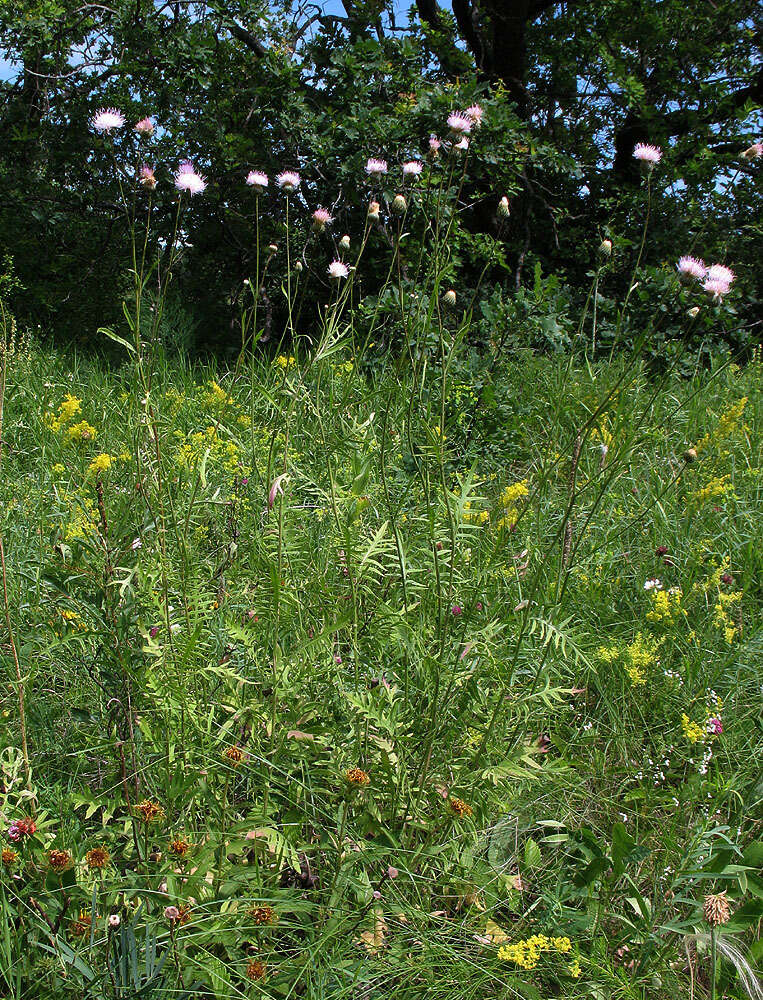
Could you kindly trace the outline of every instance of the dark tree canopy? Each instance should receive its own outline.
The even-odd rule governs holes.
[[[757,312],[756,259],[760,259],[760,164],[740,159],[740,152],[759,137],[763,68],[758,4],[752,0],[699,0],[689,8],[678,0],[603,0],[595,4],[541,0],[453,0],[452,11],[435,0],[418,0],[405,15],[383,0],[346,0],[326,11],[321,4],[115,0],[110,3],[61,4],[53,0],[1,0],[0,21],[3,54],[18,70],[0,86],[0,228],[5,256],[3,284],[19,321],[89,339],[98,326],[117,317],[128,246],[107,146],[88,127],[89,116],[101,105],[119,106],[134,120],[149,114],[160,124],[150,152],[165,173],[155,208],[158,230],[171,228],[174,210],[167,171],[185,156],[193,157],[212,182],[190,218],[178,299],[196,318],[202,343],[225,345],[243,280],[252,271],[252,199],[242,180],[249,168],[302,170],[305,208],[334,205],[338,228],[354,237],[363,227],[367,194],[361,180],[366,156],[384,155],[393,160],[422,153],[429,133],[441,129],[448,111],[479,101],[487,111],[456,232],[458,265],[466,276],[481,269],[486,240],[500,240],[502,264],[494,267],[485,295],[503,301],[536,277],[553,273],[574,288],[590,266],[591,250],[604,237],[614,238],[624,282],[642,209],[640,173],[631,153],[637,141],[655,142],[665,149],[664,166],[654,184],[654,227],[646,262],[657,265],[691,249],[734,262],[747,301],[739,329],[751,329]],[[511,200],[511,220],[500,226],[494,209],[503,194]],[[278,244],[283,223],[275,212],[265,212],[270,238]],[[141,155],[137,140],[119,153],[136,166]],[[365,292],[374,292],[372,252]]]

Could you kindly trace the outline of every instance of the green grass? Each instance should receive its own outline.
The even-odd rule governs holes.
[[[723,364],[681,381],[622,360],[592,369],[561,358],[478,359],[455,349],[444,395],[434,350],[433,371],[358,355],[345,343],[307,358],[255,362],[237,372],[156,359],[148,397],[131,364],[120,368],[33,348],[9,350],[2,422],[2,488],[7,620],[2,629],[3,825],[33,815],[37,833],[2,845],[19,853],[0,875],[0,995],[11,998],[153,996],[358,998],[613,997],[747,995],[734,962],[719,957],[715,992],[702,904],[706,894],[726,889],[734,915],[719,932],[755,965],[760,957],[761,652],[761,368]],[[499,948],[536,935],[570,938],[524,968]],[[101,873],[88,870],[85,852],[103,845],[111,858]],[[134,808],[144,799],[162,807],[158,821],[144,824]],[[72,864],[58,874],[51,865],[50,849],[71,851]],[[19,710],[24,700],[30,774],[25,773]],[[275,923],[256,924],[253,906],[272,906]],[[187,922],[166,919],[166,906],[188,907]],[[246,978],[254,959],[266,965],[265,980]],[[371,780],[354,788],[346,774],[359,767]],[[172,856],[171,842],[190,844],[185,857]],[[722,719],[722,734],[707,733],[709,717]]]

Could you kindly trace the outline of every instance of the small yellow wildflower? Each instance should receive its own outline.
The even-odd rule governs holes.
[[[101,453],[92,460],[89,467],[89,472],[92,474],[101,473],[107,471],[113,463],[113,458],[107,453]]]

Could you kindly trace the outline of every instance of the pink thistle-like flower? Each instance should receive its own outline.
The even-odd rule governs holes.
[[[284,491],[281,483],[287,478],[287,474],[284,473],[276,477],[270,488],[267,501],[269,510],[273,508],[277,494],[278,495],[284,496]]]
[[[699,280],[703,279],[707,273],[707,268],[702,260],[691,256],[683,256],[678,260],[677,267],[680,276],[686,278],[691,278]]]
[[[763,157],[763,142],[756,142],[742,152],[740,155],[742,159],[747,160],[757,159]]]
[[[134,127],[135,131],[142,137],[149,137],[153,134],[155,126],[151,118],[149,117],[145,117],[136,123]]]
[[[460,151],[464,151],[468,150],[469,146],[469,140],[464,135],[458,142],[454,143],[452,149]]]
[[[464,114],[472,121],[473,126],[477,127],[482,123],[482,119],[484,115],[484,111],[479,104],[475,103],[465,110]]]
[[[312,213],[313,225],[314,230],[318,232],[322,232],[326,226],[331,224],[334,220],[329,211],[324,208],[318,208]]]
[[[633,153],[634,158],[652,167],[660,162],[662,157],[662,152],[660,148],[654,145],[642,143],[637,143],[634,148]]]
[[[175,176],[175,186],[180,193],[187,192],[192,196],[203,192],[207,185],[206,179],[196,171],[191,161],[183,161],[180,166]]]
[[[718,281],[724,283],[729,287],[735,279],[735,274],[731,269],[723,265],[717,264],[712,264],[707,270],[707,278],[711,281]]]
[[[471,132],[473,125],[473,120],[464,113],[454,112],[448,116],[447,121],[448,126],[453,133],[459,135],[467,135]]]
[[[246,185],[253,187],[258,194],[263,192],[268,187],[269,181],[267,174],[261,171],[253,171],[255,170],[249,172],[246,178]]]
[[[377,179],[388,173],[388,165],[386,160],[374,158],[368,158],[365,168],[366,173],[371,177]]]
[[[702,287],[704,291],[713,296],[714,299],[720,300],[729,292],[730,288],[729,283],[718,279],[707,278],[703,283]]]
[[[16,842],[21,839],[22,833],[18,821],[13,821],[9,826],[7,831],[7,835],[10,840]]]
[[[328,268],[328,273],[331,278],[337,280],[346,279],[349,274],[349,268],[345,263],[339,260],[333,260]]]
[[[723,728],[721,719],[717,717],[708,719],[707,726],[709,732],[716,735],[721,735],[723,732]]]
[[[140,170],[139,175],[139,183],[148,190],[154,190],[157,185],[157,180],[154,172],[154,168],[147,165],[143,165]]]
[[[462,613],[462,609],[460,605],[454,605],[451,610],[452,610],[452,614],[455,616],[460,616]]]
[[[119,110],[112,108],[100,108],[90,120],[91,127],[98,132],[110,133],[112,130],[122,128],[125,123],[125,117]]]
[[[404,177],[415,177],[420,175],[423,170],[423,164],[419,161],[414,160],[406,162],[402,165],[402,170]]]
[[[300,175],[296,172],[286,170],[277,175],[276,182],[279,188],[288,194],[294,192],[299,188],[301,181]]]
[[[431,135],[428,141],[428,155],[433,159],[439,155],[439,151],[441,147],[441,142],[435,135]]]
[[[180,913],[179,909],[176,906],[170,905],[165,908],[164,913],[165,918],[171,922],[174,922],[179,919]]]

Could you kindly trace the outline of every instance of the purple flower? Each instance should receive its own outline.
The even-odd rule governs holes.
[[[460,616],[463,612],[462,607],[459,605],[454,605],[452,608],[452,614],[455,616]]]

